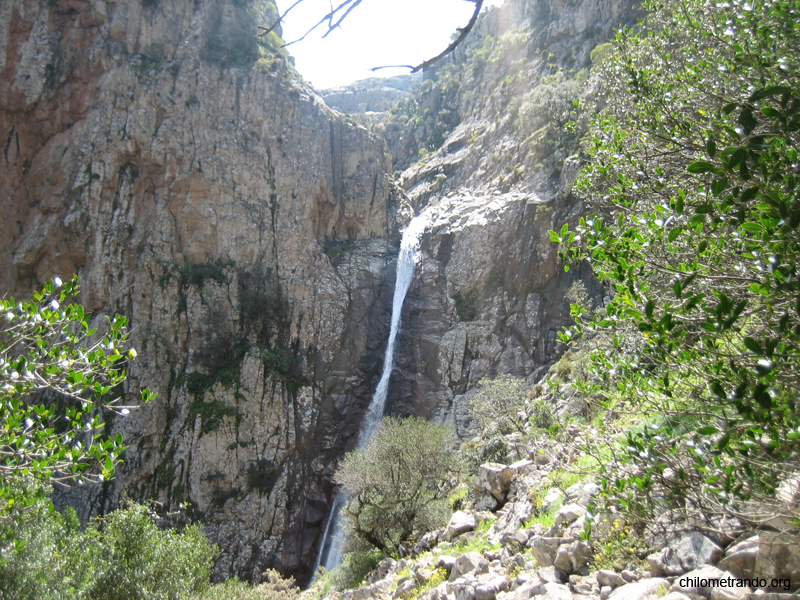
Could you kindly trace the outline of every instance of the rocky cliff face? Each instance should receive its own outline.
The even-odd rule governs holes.
[[[119,312],[130,316],[139,358],[132,366],[127,394],[133,398],[144,385],[160,393],[157,400],[113,425],[131,447],[115,486],[81,497],[84,515],[112,507],[123,491],[139,501],[154,497],[171,508],[190,501],[190,515],[204,519],[209,536],[225,550],[217,574],[256,577],[269,565],[306,577],[329,502],[331,464],[355,434],[358,416],[369,400],[368,378],[378,367],[392,285],[387,279],[401,206],[388,178],[391,166],[382,142],[326,108],[315,92],[297,82],[286,56],[269,40],[256,43],[256,25],[270,20],[275,8],[270,2],[172,0],[168,2],[38,1],[3,2],[0,12],[0,140],[0,209],[2,213],[0,288],[22,294],[53,276],[82,275],[83,302],[98,314]]]
[[[399,229],[415,211],[430,210],[431,226],[424,240],[423,261],[406,303],[397,364],[390,388],[390,411],[457,423],[460,435],[469,435],[463,400],[483,377],[507,372],[529,377],[559,354],[555,333],[569,320],[565,291],[581,273],[563,274],[546,231],[580,211],[548,164],[512,170],[524,145],[504,112],[515,94],[494,92],[509,66],[495,63],[448,88],[443,70],[415,102],[431,104],[442,121],[387,125],[392,149],[404,163],[438,131],[428,159],[406,171],[402,179],[410,200],[391,183],[391,161],[383,141],[324,105],[314,91],[299,82],[277,38],[256,38],[256,24],[271,22],[276,10],[269,0],[146,0],[120,3],[102,0],[13,0],[0,5],[0,289],[21,295],[55,275],[81,274],[84,304],[99,316],[116,312],[130,316],[139,357],[131,366],[126,396],[134,399],[145,385],[160,394],[154,402],[111,424],[131,446],[114,485],[71,493],[83,516],[114,507],[124,492],[137,501],[155,498],[172,510],[184,504],[224,551],[216,573],[257,579],[271,565],[302,580],[308,578],[332,497],[331,474],[338,456],[354,445],[359,423],[378,378],[387,333]],[[514,91],[539,80],[547,63],[536,58],[537,39],[577,48],[576,65],[629,8],[627,2],[587,0],[567,5],[515,1],[485,18],[478,39],[453,68],[471,72],[482,56],[478,51],[517,21],[530,24],[531,53],[519,56]]]
[[[416,210],[430,213],[432,225],[422,247],[425,254],[416,289],[412,294],[396,372],[395,410],[424,414],[440,422],[454,422],[461,437],[470,435],[466,404],[481,379],[507,373],[536,380],[563,350],[557,335],[570,322],[568,292],[573,283],[581,281],[591,301],[599,299],[601,291],[586,269],[565,273],[547,232],[578,216],[583,207],[568,190],[580,164],[578,150],[587,115],[574,109],[573,99],[598,95],[591,74],[592,61],[601,60],[596,48],[606,42],[621,23],[635,22],[639,15],[633,2],[596,0],[569,2],[515,0],[484,14],[468,42],[425,78],[416,93],[396,106],[383,128],[398,165],[408,165],[398,179]]]

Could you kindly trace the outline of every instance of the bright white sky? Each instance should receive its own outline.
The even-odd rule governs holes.
[[[344,21],[339,29],[322,39],[325,30],[322,26],[304,40],[286,48],[296,58],[296,67],[300,74],[318,90],[345,85],[357,80],[375,76],[386,77],[402,73],[408,73],[410,69],[383,69],[374,73],[370,71],[372,67],[399,64],[416,65],[446,49],[456,28],[466,25],[474,9],[474,4],[465,0],[363,0]],[[283,23],[283,38],[288,42],[300,37],[330,10],[331,0],[305,0],[291,11]],[[282,11],[292,5],[295,0],[277,0],[278,8]],[[485,0],[484,7],[502,4],[502,0]]]

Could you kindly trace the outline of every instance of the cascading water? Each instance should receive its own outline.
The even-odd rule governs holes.
[[[359,432],[358,445],[360,451],[375,434],[383,417],[386,404],[389,380],[393,369],[396,340],[399,331],[403,303],[414,276],[415,267],[419,257],[420,238],[429,220],[426,215],[421,214],[411,220],[403,233],[397,264],[390,328],[381,376]],[[327,571],[335,568],[341,562],[343,537],[342,522],[339,515],[347,500],[345,492],[340,489],[334,501],[318,555],[316,567],[323,565]]]

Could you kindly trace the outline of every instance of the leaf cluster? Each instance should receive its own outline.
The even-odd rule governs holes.
[[[127,318],[118,315],[108,320],[103,335],[91,323],[91,315],[71,300],[78,294],[78,277],[63,283],[56,277],[29,301],[17,301],[12,298],[0,299],[0,416],[0,524],[14,511],[24,509],[25,504],[36,501],[35,486],[20,480],[56,481],[61,482],[92,480],[99,481],[112,477],[124,447],[121,435],[105,436],[106,416],[127,414],[130,408],[120,405],[121,386],[127,376],[126,363],[136,356],[135,350],[127,348]],[[146,402],[155,396],[145,389],[141,398]]]
[[[180,531],[159,529],[149,509],[138,504],[109,513],[106,517],[92,521],[83,531],[73,512],[63,516],[39,501],[31,510],[15,519],[17,541],[0,544],[0,599],[29,600],[141,600],[181,600],[193,598],[208,588],[211,569],[218,550],[208,542],[196,524]]]
[[[649,489],[661,500],[711,514],[731,513],[755,520],[751,502],[773,496],[778,483],[800,465],[800,405],[800,283],[798,277],[800,209],[798,151],[800,140],[800,31],[795,27],[800,11],[795,1],[711,3],[704,0],[670,0],[649,3],[650,16],[641,28],[622,30],[615,40],[616,53],[603,67],[607,106],[596,121],[588,150],[589,162],[577,187],[593,212],[572,229],[568,225],[550,234],[568,261],[589,259],[596,275],[608,285],[614,299],[590,322],[584,318],[562,338],[567,342],[590,331],[605,330],[613,333],[613,351],[594,353],[599,389],[614,389],[638,408],[669,415],[691,415],[695,426],[687,433],[668,428],[628,435],[627,460],[643,467],[637,476],[616,482],[615,494],[624,499],[623,488],[632,486],[629,509]]]

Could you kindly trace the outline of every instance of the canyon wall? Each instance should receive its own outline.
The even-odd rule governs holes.
[[[591,51],[631,9],[626,1],[515,2],[484,17],[471,43],[451,59],[451,68],[473,74],[445,87],[445,69],[426,75],[428,87],[414,97],[438,119],[393,120],[384,127],[390,148],[406,171],[395,185],[386,143],[349,117],[333,111],[296,74],[278,36],[257,37],[257,25],[271,23],[277,12],[270,0],[12,0],[0,5],[0,290],[25,295],[53,276],[82,275],[82,301],[97,317],[118,312],[130,318],[138,358],[131,365],[125,396],[134,400],[143,386],[159,393],[158,399],[109,424],[130,445],[115,482],[60,494],[86,517],[114,508],[124,494],[137,501],[153,499],[204,523],[206,534],[224,550],[215,574],[258,580],[265,567],[275,567],[304,581],[308,579],[333,495],[331,476],[338,456],[355,445],[358,426],[378,378],[387,335],[399,231],[415,211],[430,210],[432,225],[423,238],[423,258],[406,304],[388,410],[455,423],[461,436],[470,435],[464,401],[483,377],[509,373],[533,378],[561,352],[555,333],[569,322],[566,292],[579,277],[597,295],[585,272],[564,273],[546,233],[582,209],[565,188],[572,164],[562,155],[557,174],[516,132],[507,105],[559,64],[536,48],[575,48],[572,68],[585,68]],[[523,28],[525,54],[474,68],[487,41]],[[505,93],[500,82],[511,73],[519,73]],[[420,147],[427,149],[425,160],[412,165]]]

